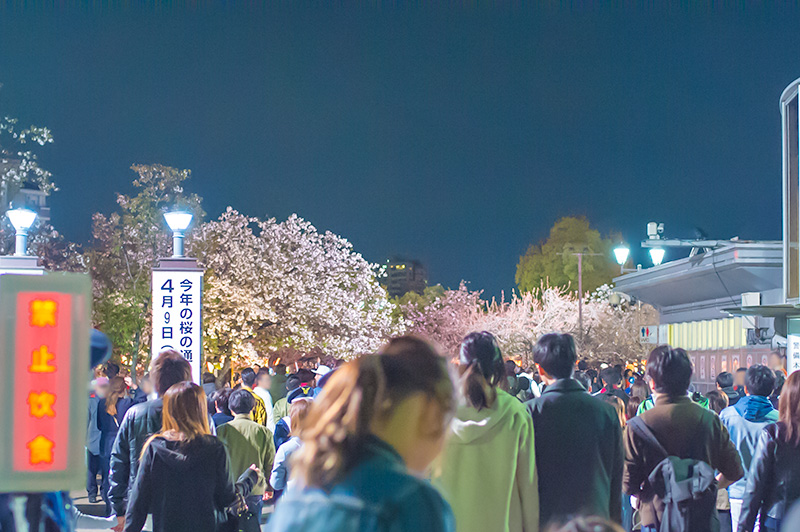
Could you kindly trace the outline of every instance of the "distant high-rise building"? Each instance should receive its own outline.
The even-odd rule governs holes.
[[[388,260],[386,273],[387,281],[387,290],[390,297],[399,297],[409,292],[414,292],[422,294],[427,285],[427,271],[424,265],[415,260],[408,260],[396,257]]]

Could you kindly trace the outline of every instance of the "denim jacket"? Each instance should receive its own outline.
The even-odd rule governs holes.
[[[328,532],[454,532],[455,526],[453,514],[448,504],[430,483],[409,474],[402,459],[392,447],[375,437],[370,437],[366,443],[363,460],[338,483],[325,490],[318,488],[291,488],[278,504],[268,526],[270,532],[295,532],[299,530],[324,530]]]
[[[747,483],[747,477],[761,432],[768,425],[778,420],[778,413],[772,406],[768,399],[760,396],[749,395],[739,400],[734,406],[727,407],[721,411],[720,417],[729,432],[730,436],[741,456],[745,474],[743,478],[731,485],[728,489],[731,499],[744,499]]]

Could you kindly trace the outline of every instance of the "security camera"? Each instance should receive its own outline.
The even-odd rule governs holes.
[[[660,239],[664,232],[664,223],[650,222],[647,225],[647,234],[649,239]]]

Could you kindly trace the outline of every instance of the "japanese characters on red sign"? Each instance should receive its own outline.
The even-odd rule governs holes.
[[[52,292],[18,292],[16,300],[16,318],[14,384],[14,402],[13,467],[15,471],[58,471],[67,469],[69,441],[70,414],[69,401],[70,397],[71,347],[72,295]]]

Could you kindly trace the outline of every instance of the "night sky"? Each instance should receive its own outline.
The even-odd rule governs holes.
[[[696,225],[715,238],[781,239],[780,92],[800,74],[800,9],[743,10],[559,8],[526,9],[313,7],[303,2],[273,10],[230,4],[224,8],[25,11],[0,7],[0,112],[52,129],[56,142],[42,150],[42,160],[62,189],[51,198],[53,225],[74,241],[88,240],[92,212],[113,210],[115,193],[131,191],[131,163],[161,163],[194,171],[190,188],[202,196],[210,218],[229,205],[248,214],[284,218],[293,212],[350,239],[368,260],[380,261],[396,253],[427,263],[431,280],[454,288],[462,278],[491,296],[513,288],[516,263],[530,242],[544,238],[553,222],[562,215],[585,214],[601,231],[620,230],[631,245],[644,238],[646,221],[665,221],[668,237],[690,237]]]

